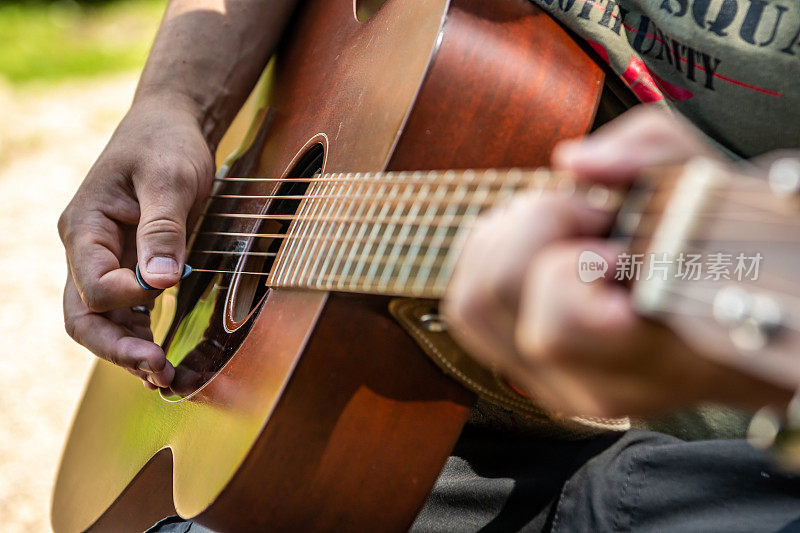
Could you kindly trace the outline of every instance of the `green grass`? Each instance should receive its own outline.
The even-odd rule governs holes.
[[[24,84],[30,82],[55,82],[70,78],[94,76],[142,67],[167,0],[123,0],[91,6],[67,0],[51,3],[40,2],[10,3],[0,1],[0,76],[13,84]]]

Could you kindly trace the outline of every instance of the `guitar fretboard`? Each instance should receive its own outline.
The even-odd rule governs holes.
[[[576,185],[569,179],[546,170],[515,170],[501,171],[394,172],[370,174],[326,174],[311,182],[267,280],[269,286],[435,298],[442,296],[461,249],[464,231],[471,227],[480,213],[523,190],[538,192],[548,189],[559,189],[571,195]]]

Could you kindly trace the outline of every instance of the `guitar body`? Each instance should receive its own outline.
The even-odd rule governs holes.
[[[215,530],[404,530],[412,523],[460,433],[474,398],[440,371],[388,314],[386,297],[264,288],[263,278],[234,274],[196,273],[161,299],[152,326],[177,370],[176,391],[150,392],[126,372],[101,361],[95,366],[67,443],[54,492],[52,519],[55,531],[140,531],[175,511]],[[591,124],[604,80],[602,72],[557,24],[524,0],[389,0],[366,22],[356,20],[353,0],[310,0],[298,12],[277,57],[266,110],[258,115],[250,148],[232,165],[229,176],[302,177],[321,169],[327,172],[538,166],[546,163],[555,142],[584,134]],[[266,267],[244,258],[203,254],[202,249],[272,250],[281,243],[219,234],[269,232],[266,222],[212,217],[203,219],[186,261],[195,268],[247,271]],[[278,192],[280,182],[220,182],[215,194],[266,195]],[[272,200],[215,200],[214,211],[263,213]]]

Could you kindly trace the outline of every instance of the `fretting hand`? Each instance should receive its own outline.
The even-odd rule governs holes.
[[[608,416],[653,414],[703,401],[717,401],[748,408],[787,401],[790,393],[715,364],[693,352],[668,329],[635,314],[627,289],[609,279],[584,284],[577,276],[578,258],[582,250],[592,250],[605,258],[612,273],[619,250],[603,238],[613,221],[610,213],[598,211],[580,199],[547,195],[540,197],[523,195],[484,216],[469,236],[442,307],[454,335],[478,360],[503,372],[512,383],[525,390],[551,411],[566,415]],[[573,173],[579,181],[620,185],[630,183],[644,167],[681,162],[697,156],[723,158],[689,122],[662,112],[641,108],[632,110],[585,139],[562,143],[553,154],[553,167]]]

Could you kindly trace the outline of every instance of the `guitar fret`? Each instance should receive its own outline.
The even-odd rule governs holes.
[[[296,252],[296,264],[291,276],[285,280],[289,286],[296,286],[301,271],[307,267],[309,258],[308,249],[315,244],[315,240],[307,237]],[[311,220],[305,228],[301,228],[302,235],[307,236],[315,236],[319,222],[312,220],[317,216],[318,212],[326,206],[326,202],[320,199],[314,206],[310,213]],[[321,196],[327,195],[331,185],[327,183],[322,185],[318,190]]]
[[[324,255],[324,260],[319,269],[319,275],[321,276],[326,274],[328,266],[331,262],[334,256],[334,250],[340,250],[343,245],[339,240],[342,232],[345,228],[345,224],[332,221],[331,226],[333,234],[331,238],[331,245]],[[337,217],[341,215],[343,209],[347,208],[348,212],[352,210],[354,202],[348,200],[348,196],[351,196],[353,186],[355,182],[351,181],[348,185],[340,202],[340,206],[336,214]]]
[[[430,274],[448,231],[450,225],[456,216],[458,211],[458,204],[450,204],[446,207],[444,215],[447,221],[446,225],[439,225],[434,233],[433,242],[428,247],[428,251],[424,257],[424,261],[418,272],[414,285],[416,287],[421,284],[419,291],[424,291],[429,284]],[[466,184],[461,183],[456,190],[456,195],[462,197],[466,194],[467,190]],[[444,175],[447,180],[453,180],[455,176],[454,172],[449,171]]]
[[[302,283],[307,285],[311,285],[318,266],[323,259],[329,253],[328,242],[331,238],[331,234],[336,226],[330,216],[338,206],[340,208],[344,201],[341,194],[341,188],[345,184],[334,184],[330,189],[331,198],[321,213],[322,223],[317,227],[312,235],[316,237],[312,246],[308,253],[308,260],[303,270],[298,279],[298,284]]]
[[[433,290],[439,290],[443,291],[453,269],[455,261],[458,258],[461,246],[452,246],[447,255],[431,288]],[[474,201],[474,197],[468,206],[463,220],[470,225],[477,217],[480,212],[480,203]],[[475,196],[481,195],[482,202],[488,193],[488,187],[484,184],[479,185]],[[463,236],[463,231],[458,233]],[[474,177],[473,173],[470,177]]]
[[[284,283],[289,286],[294,285],[300,272],[306,265],[309,257],[307,253],[308,247],[314,243],[314,240],[308,237],[313,235],[315,227],[320,223],[315,220],[320,210],[325,205],[325,200],[319,198],[310,207],[308,214],[308,219],[305,223],[300,225],[297,237],[297,243],[293,255],[293,262],[292,269],[289,275],[285,277]],[[314,195],[319,196],[326,195],[330,184],[321,184],[315,188]]]
[[[466,171],[334,174],[312,183],[293,220],[269,280],[272,286],[292,286],[334,290],[432,297],[440,296],[450,278],[467,230],[484,210],[504,201],[522,189],[530,190],[532,194],[541,194],[546,187],[566,192],[573,186],[570,181],[554,182],[549,173],[514,170],[501,172],[490,170],[477,172]]]
[[[287,263],[285,268],[278,280],[281,284],[287,284],[296,269],[302,262],[302,256],[299,252],[304,244],[303,238],[305,227],[311,224],[312,217],[311,216],[315,209],[319,201],[312,196],[316,196],[316,192],[322,186],[313,186],[313,190],[309,186],[308,195],[312,197],[306,205],[305,215],[307,215],[301,223],[296,225],[297,227],[292,236],[285,254],[287,258]]]
[[[378,287],[386,288],[395,270],[397,260],[404,248],[408,246],[405,242],[407,237],[411,230],[411,226],[407,224],[402,224],[396,240],[391,247],[391,251],[384,266],[383,273],[378,283]],[[423,183],[423,189],[417,191],[414,186],[407,187],[408,195],[417,199],[428,189]],[[418,201],[414,200],[406,216],[415,216],[420,209]]]
[[[430,230],[430,222],[439,210],[439,204],[435,201],[444,195],[444,190],[440,185],[437,186],[433,196],[434,201],[429,204],[422,221],[417,227],[408,253],[400,268],[400,274],[395,284],[397,288],[405,286],[410,278],[421,247]],[[420,194],[424,194],[427,192],[429,185],[426,184]],[[429,173],[430,178],[433,173]]]
[[[412,186],[406,185],[401,196],[402,200],[398,202],[392,214],[385,223],[386,227],[378,244],[377,256],[382,256],[392,240],[399,241],[395,237],[394,232],[397,225],[398,214],[402,214],[406,204],[405,199],[410,198],[413,191]],[[384,271],[388,265],[382,262],[380,263],[373,261],[369,268],[365,278],[364,283],[368,287],[373,285],[379,273],[379,268]],[[391,245],[396,246],[396,242]]]
[[[341,270],[340,278],[336,286],[338,289],[343,289],[347,286],[346,282],[348,273],[353,265],[353,261],[359,248],[361,238],[366,231],[366,224],[355,225],[351,224],[345,237],[347,239],[352,239],[351,243],[347,249],[345,262]],[[358,206],[357,216],[361,216],[365,208],[368,209],[366,218],[370,218],[375,208],[375,203],[363,202],[358,202]],[[382,188],[384,184],[377,184],[368,180],[367,194],[372,195],[373,188],[377,187],[378,191]],[[356,230],[357,226],[358,235],[353,239],[353,234]]]
[[[367,248],[368,240],[364,240],[364,236],[368,233],[374,238],[374,234],[376,231],[374,220],[375,213],[381,204],[375,202],[367,201],[369,208],[367,216],[370,222],[362,224],[355,239],[350,251],[347,264],[343,276],[344,280],[340,287],[345,288],[354,287],[353,279],[357,279],[358,275],[363,268],[363,264],[361,259]],[[385,194],[386,183],[380,183],[374,195],[379,196]],[[351,266],[354,273],[350,274]]]
[[[350,224],[340,223],[340,230],[335,237],[340,240],[335,257],[331,254],[333,261],[330,265],[329,269],[334,278],[341,279],[342,274],[343,262],[346,256],[346,250],[348,250],[348,241],[351,237],[353,232],[358,224]],[[357,219],[361,216],[361,212],[365,206],[364,202],[351,201],[349,201],[345,217],[349,217],[353,216]],[[353,192],[353,196],[357,196],[361,193],[367,180],[353,180],[350,189],[347,190],[349,195],[354,184],[357,189]],[[329,289],[334,289],[333,283],[328,283],[323,286]],[[344,230],[344,235],[341,234]]]
[[[280,248],[280,252],[272,272],[267,282],[276,285],[280,284],[285,281],[294,263],[294,251],[300,240],[293,239],[294,236],[300,234],[305,223],[306,219],[306,215],[309,211],[314,200],[307,199],[301,201],[297,214],[304,216],[300,224],[291,224],[288,231],[285,239]],[[311,184],[306,190],[310,197],[316,188],[316,184]]]
[[[384,224],[381,222],[384,218],[389,208],[389,203],[384,203],[379,214],[376,218],[377,222],[373,222],[370,224],[372,227],[367,243],[363,249],[362,252],[372,253],[373,241],[380,231],[380,226]],[[361,256],[359,259],[356,264],[356,269],[353,275],[352,279],[357,280],[366,266]],[[389,191],[389,195],[394,196],[396,190],[399,185],[398,183],[392,185],[391,189]],[[380,234],[380,241],[382,242],[386,237],[385,232]]]

